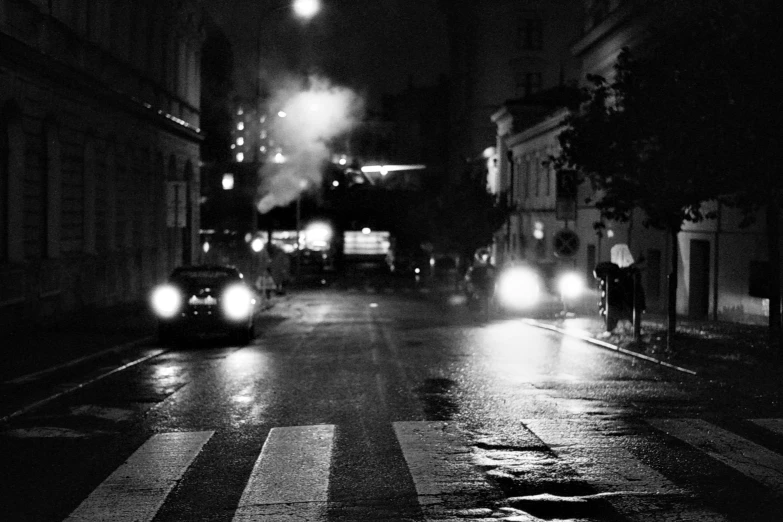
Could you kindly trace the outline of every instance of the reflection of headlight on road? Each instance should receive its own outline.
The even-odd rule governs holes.
[[[153,292],[151,298],[152,307],[155,313],[161,317],[166,318],[171,318],[179,311],[182,301],[181,295],[177,288],[171,285],[164,285],[156,288]]]
[[[247,318],[252,313],[252,295],[248,289],[239,285],[228,287],[222,296],[221,303],[223,311],[228,318],[234,320],[239,320]]]
[[[558,283],[558,291],[563,298],[570,299],[578,298],[582,293],[584,289],[584,282],[581,276],[573,272],[567,272],[560,276]]]
[[[501,273],[497,283],[497,296],[501,305],[511,308],[526,308],[535,305],[539,300],[541,288],[537,275],[533,271],[523,268],[512,268]]]

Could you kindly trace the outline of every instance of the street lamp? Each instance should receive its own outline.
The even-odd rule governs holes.
[[[294,13],[299,17],[308,20],[317,14],[321,8],[319,0],[295,0],[293,4]]]

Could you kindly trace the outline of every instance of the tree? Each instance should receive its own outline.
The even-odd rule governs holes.
[[[781,206],[783,202],[783,177],[780,169],[783,164],[783,109],[779,92],[783,79],[781,68],[771,63],[770,56],[783,46],[783,34],[780,29],[783,18],[776,2],[769,0],[702,0],[704,7],[699,13],[701,20],[690,33],[705,43],[702,47],[703,63],[712,70],[721,95],[714,100],[716,108],[710,115],[714,120],[713,127],[719,127],[724,131],[716,134],[710,154],[731,173],[731,184],[723,201],[742,210],[745,216],[744,225],[754,222],[759,214],[764,215],[769,264],[769,346],[778,354],[781,349]]]
[[[695,123],[689,116],[687,92],[669,82],[669,75],[653,62],[634,61],[627,49],[621,53],[615,68],[615,79],[610,82],[599,76],[588,76],[590,86],[585,88],[582,103],[565,121],[566,128],[559,136],[561,154],[553,159],[556,170],[577,170],[590,181],[594,192],[594,202],[603,219],[626,222],[637,207],[645,213],[644,225],[667,231],[672,239],[673,251],[669,278],[668,327],[670,343],[676,329],[676,294],[678,271],[677,237],[685,221],[697,222],[709,216],[702,211],[702,203],[719,197],[721,190],[710,162],[699,163],[700,155],[689,138]]]
[[[779,212],[783,182],[780,175],[781,143],[780,70],[767,62],[770,51],[781,47],[780,16],[772,0],[702,0],[698,2],[660,0],[655,6],[658,23],[651,27],[651,41],[637,59],[625,49],[618,60],[614,81],[592,76],[581,104],[567,121],[567,129],[559,136],[563,152],[554,162],[557,169],[578,168],[596,189],[596,205],[605,219],[627,220],[634,207],[644,211],[647,225],[669,231],[674,248],[669,289],[669,339],[673,337],[676,325],[677,236],[684,222],[711,217],[702,211],[702,202],[720,200],[742,208],[750,222],[758,209],[766,209],[769,258],[774,269],[770,275],[770,343],[776,346],[780,343],[780,279]]]

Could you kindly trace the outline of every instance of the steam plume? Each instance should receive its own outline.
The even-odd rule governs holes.
[[[261,184],[257,206],[259,212],[266,213],[276,206],[284,206],[295,200],[301,192],[320,186],[325,163],[330,159],[329,141],[356,126],[364,109],[363,100],[350,89],[331,85],[328,80],[320,77],[310,77],[305,87],[298,81],[287,80],[275,91],[269,103],[271,121],[268,129],[276,147],[281,147],[282,156],[275,159],[273,151],[269,161],[261,167]]]

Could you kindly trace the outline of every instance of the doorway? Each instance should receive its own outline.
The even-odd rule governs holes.
[[[709,241],[703,240],[691,240],[690,245],[689,282],[690,281],[688,314],[690,318],[697,319],[703,319],[707,317],[709,311],[710,247]]]

